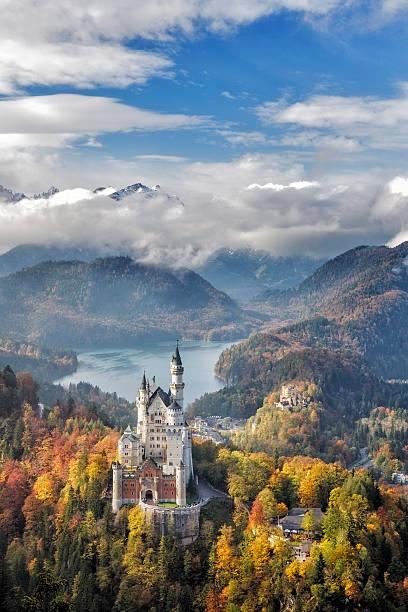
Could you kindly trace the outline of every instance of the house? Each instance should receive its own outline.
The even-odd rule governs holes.
[[[314,516],[316,527],[318,527],[321,525],[323,518],[323,513],[320,508],[292,508],[284,518],[279,521],[279,525],[286,535],[295,534],[299,534],[304,531],[302,524],[304,518],[307,513],[311,511]]]
[[[299,545],[293,546],[294,555],[296,560],[303,562],[310,556],[311,549],[314,543],[310,540],[306,540],[301,542],[300,541]]]
[[[396,472],[392,473],[392,481],[393,483],[403,485],[408,484],[408,476],[402,473],[394,473]]]

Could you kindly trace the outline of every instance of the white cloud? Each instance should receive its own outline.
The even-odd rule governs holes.
[[[186,157],[172,155],[152,154],[146,154],[142,155],[138,155],[134,156],[134,159],[149,161],[167,162],[174,163],[178,163],[187,161]]]
[[[56,94],[45,96],[34,96],[0,100],[0,148],[17,147],[64,147],[84,136],[115,132],[138,131],[155,131],[181,129],[206,128],[212,125],[211,119],[205,117],[159,113],[127,105],[111,98],[73,94]],[[89,146],[97,146],[94,139],[85,144]]]
[[[290,134],[285,137],[288,144],[292,141],[295,145],[302,141],[307,141],[309,134],[304,132],[304,128],[313,128],[319,130],[312,133],[311,144],[315,141],[317,146],[323,146],[334,137],[334,149],[337,142],[343,149],[351,152],[366,148],[392,150],[405,149],[408,143],[408,83],[401,83],[399,95],[393,98],[354,97],[315,95],[304,101],[289,104],[284,101],[276,102],[266,102],[256,108],[256,113],[263,123],[278,126],[290,126],[301,130]]]
[[[248,132],[242,131],[236,131],[228,129],[229,130],[216,130],[216,132],[224,138],[228,142],[233,145],[241,145],[248,146],[261,145],[265,145],[268,141],[266,135],[258,131],[252,131]]]
[[[222,90],[221,95],[228,99],[234,100],[235,98],[236,97],[229,92],[227,91],[223,91]]]
[[[129,42],[138,43],[142,39],[163,42],[171,40],[177,35],[192,36],[196,29],[216,31],[222,31],[252,22],[257,19],[285,10],[308,15],[325,15],[341,4],[340,0],[237,0],[230,2],[223,0],[173,0],[167,3],[160,0],[151,0],[147,3],[143,0],[85,0],[72,0],[68,3],[64,0],[3,0],[1,8],[0,33],[0,93],[9,94],[33,85],[84,87],[108,86],[125,87],[133,83],[144,84],[149,77],[170,75],[173,62],[164,54],[162,46],[158,52],[137,50]]]
[[[62,42],[56,43],[38,43],[28,50],[26,41],[16,41],[4,39],[0,41],[0,93],[9,95],[21,89],[34,85],[57,86],[72,86],[78,88],[86,88],[101,86],[123,88],[133,83],[144,84],[150,77],[169,75],[173,62],[157,53],[129,49],[121,45],[105,43],[83,44]]]
[[[177,31],[190,35],[196,27],[206,27],[214,31],[249,23],[255,20],[284,10],[315,15],[325,15],[343,4],[342,0],[236,0],[232,2],[225,0],[173,0],[167,3],[160,0],[151,0],[147,3],[143,0],[106,0],[102,3],[98,0],[71,0],[69,5],[62,0],[38,0],[34,3],[30,0],[4,0],[2,8],[2,33],[8,36],[16,34],[30,40],[47,39],[65,39],[68,35],[77,41],[104,40],[128,40],[140,37],[148,39],[166,39]]]
[[[408,196],[408,179],[403,177],[398,176],[393,179],[393,180],[389,182],[388,187],[391,194],[398,194],[404,196]]]
[[[293,189],[297,190],[314,187],[318,187],[321,185],[316,181],[295,181],[286,185],[271,183],[267,183],[263,185],[256,183],[251,184],[246,188],[249,190],[255,189],[264,190],[280,191],[288,189]]]
[[[325,135],[317,131],[297,131],[299,132],[286,134],[281,138],[274,141],[278,146],[305,148],[317,148],[325,150],[331,150],[340,153],[350,153],[360,151],[362,148],[359,142],[353,138],[349,137],[330,135]]]
[[[313,23],[339,12],[359,10],[360,0],[218,0],[151,0],[147,2],[143,0],[76,0],[3,0],[1,4],[0,37],[0,92],[8,94],[32,85],[84,87],[108,86],[125,87],[132,83],[143,84],[151,77],[171,74],[172,63],[162,44],[181,37],[193,37],[197,31],[223,32],[284,11],[289,11]],[[379,25],[397,16],[406,6],[406,0],[384,0],[378,9],[372,9],[379,4],[370,5],[366,13],[376,12]],[[135,49],[143,39],[161,44],[157,51],[143,51]],[[229,91],[222,94],[231,97]]]
[[[400,12],[408,9],[408,0],[383,0],[382,2],[381,11],[385,16],[392,17],[396,16]]]

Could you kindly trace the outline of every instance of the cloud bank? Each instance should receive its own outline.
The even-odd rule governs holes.
[[[365,181],[341,183],[327,177],[320,181],[307,180],[302,174],[302,169],[282,165],[278,157],[270,156],[246,156],[228,163],[212,164],[177,162],[178,170],[164,188],[148,197],[139,192],[118,202],[108,197],[109,191],[98,193],[82,188],[66,190],[47,199],[32,200],[26,199],[16,204],[0,203],[0,246],[2,250],[25,242],[103,246],[112,251],[143,251],[146,260],[188,266],[197,264],[217,248],[225,247],[265,249],[276,255],[307,254],[314,256],[331,256],[358,244],[394,242],[403,239],[408,228],[408,178],[395,176],[391,181],[373,183],[368,176]],[[179,192],[173,191],[180,173],[184,176]],[[164,189],[179,196],[183,202],[168,196]]]

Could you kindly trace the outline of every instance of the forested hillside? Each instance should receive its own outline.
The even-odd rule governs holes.
[[[2,313],[2,330],[13,338],[23,338],[50,346],[122,346],[140,340],[161,340],[166,337],[203,338],[214,339],[244,337],[260,323],[260,319],[246,313],[229,297],[216,289],[194,272],[186,269],[173,270],[158,266],[136,263],[125,257],[98,259],[93,263],[73,262],[47,262],[0,279],[0,306]]]
[[[77,359],[76,354],[72,351],[67,351],[55,350],[38,346],[27,342],[19,342],[6,338],[0,338],[0,368],[10,365],[17,371],[29,370],[39,381],[56,379],[69,374],[75,371],[77,367]]]
[[[358,247],[339,256],[320,267],[314,274],[295,289],[278,294],[269,292],[259,299],[256,307],[265,312],[275,321],[302,320],[299,325],[279,330],[278,335],[283,336],[288,343],[295,343],[299,341],[308,346],[342,347],[360,351],[376,374],[388,378],[408,378],[408,333],[404,322],[408,315],[408,243],[403,243],[394,248],[382,247]]]
[[[202,612],[311,610],[352,611],[358,609],[402,611],[408,603],[407,567],[408,549],[408,508],[406,500],[396,491],[378,485],[371,474],[364,471],[349,473],[337,464],[300,456],[289,459],[283,456],[232,450],[206,442],[193,445],[197,473],[228,493],[229,499],[212,501],[202,512],[199,538],[185,549],[173,535],[161,536],[145,520],[139,507],[124,506],[114,518],[109,497],[110,463],[115,457],[119,431],[104,423],[93,408],[70,401],[38,411],[35,382],[28,373],[16,376],[9,367],[0,373],[0,483],[0,608],[13,612],[38,610],[76,612],[146,612]],[[302,562],[295,557],[295,543],[284,537],[275,521],[296,506],[321,507],[325,514],[320,531],[309,521],[310,534],[314,533],[310,556]]]
[[[257,307],[264,308],[266,303],[270,316],[283,319],[307,318],[252,335],[246,340],[225,350],[220,357],[216,366],[216,374],[229,385],[215,394],[207,394],[193,405],[194,414],[218,414],[249,417],[262,407],[270,394],[277,391],[281,384],[294,380],[317,385],[323,390],[324,410],[343,413],[343,403],[347,406],[336,436],[344,437],[343,425],[349,420],[348,432],[352,433],[356,418],[368,416],[368,412],[356,412],[352,406],[361,401],[355,394],[364,395],[371,407],[387,393],[389,387],[378,378],[403,379],[408,378],[408,332],[404,322],[408,316],[408,242],[392,249],[387,247],[358,247],[326,263],[296,289],[278,294],[269,294]],[[349,384],[350,362],[354,363],[355,383]],[[402,401],[406,402],[405,390],[400,388]]]

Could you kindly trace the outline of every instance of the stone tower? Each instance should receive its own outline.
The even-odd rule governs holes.
[[[112,501],[112,508],[113,512],[117,512],[120,508],[122,504],[122,467],[120,463],[114,462],[112,465],[113,478]]]
[[[186,478],[185,468],[182,462],[180,465],[176,466],[176,503],[180,506],[186,506]]]
[[[183,378],[184,368],[182,365],[182,363],[177,342],[175,353],[173,355],[172,360],[170,365],[171,373],[171,377],[170,392],[172,397],[178,404],[183,409],[183,392],[185,384],[184,385]]]

